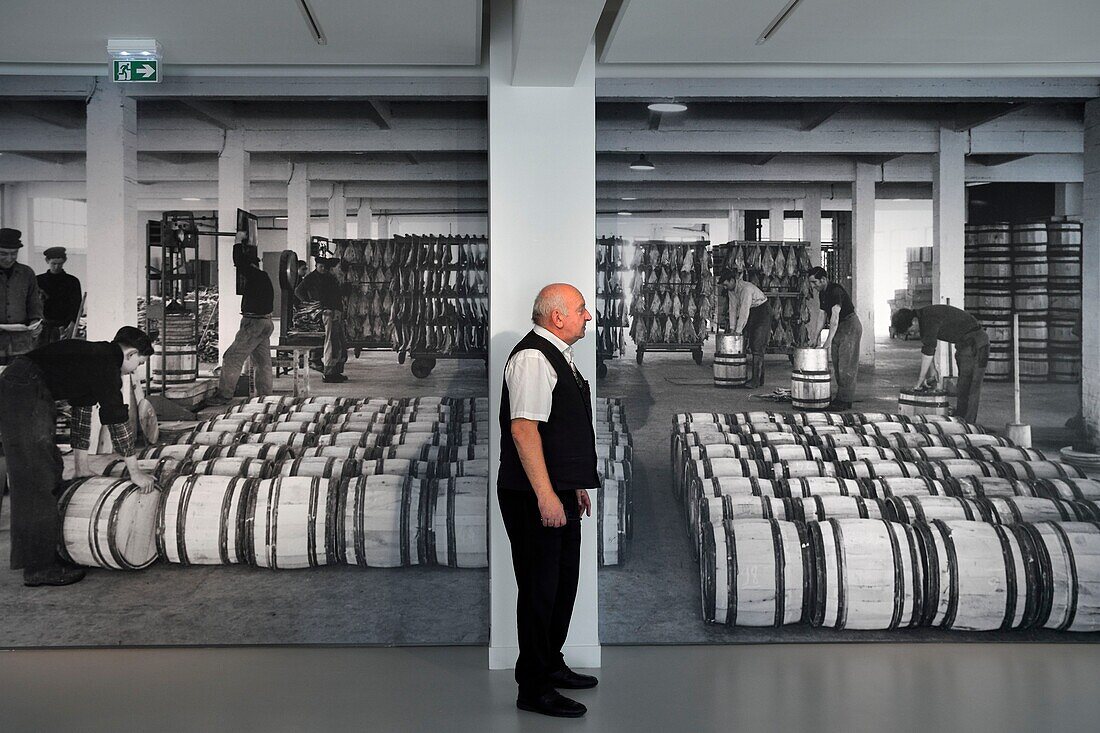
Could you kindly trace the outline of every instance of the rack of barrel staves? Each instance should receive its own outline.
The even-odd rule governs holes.
[[[244,564],[269,568],[300,568],[339,564],[384,568],[423,565],[464,568],[486,567],[488,555],[488,399],[429,397],[404,399],[270,396],[240,404],[178,435],[175,443],[148,446],[139,455],[139,466],[156,477],[161,491],[143,495],[128,478],[123,460],[108,463],[102,476],[73,481],[61,499],[63,550],[73,562],[88,566],[139,571],[159,561],[184,565]],[[602,486],[597,507],[601,564],[618,564],[629,522],[630,437],[618,403],[598,402],[597,434]]]
[[[1023,448],[953,416],[866,413],[743,412],[730,414],[695,413],[675,415],[671,443],[675,490],[698,560],[704,621],[733,626],[774,626],[802,624],[839,629],[891,629],[926,627],[974,631],[1038,628],[1091,632],[1100,629],[1100,485],[1073,466],[1048,459],[1041,451]]]

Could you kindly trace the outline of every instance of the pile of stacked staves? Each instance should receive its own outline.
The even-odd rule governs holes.
[[[755,412],[731,414],[677,414],[672,437],[674,488],[699,557],[704,620],[737,626],[774,626],[803,623],[833,628],[876,629],[927,627],[966,630],[1046,629],[1100,631],[1100,483],[1073,468],[949,416]]]
[[[74,563],[123,569],[142,569],[159,559],[177,564],[245,564],[274,568],[314,567],[342,563],[371,567],[423,565],[486,567],[488,554],[488,400],[457,398],[367,399],[336,397],[290,398],[275,395],[240,404],[180,435],[175,443],[152,446],[139,453],[139,465],[157,478],[162,491],[142,496],[126,478],[126,465],[118,459],[107,466],[102,477],[73,481],[62,500],[64,546]],[[601,474],[618,497],[625,494],[630,464],[619,458],[630,442],[620,412],[608,404],[603,411]]]
[[[626,542],[632,532],[631,516],[632,440],[620,398],[597,398],[594,415],[597,448],[598,468],[602,483],[596,497],[595,511],[597,518],[598,541],[597,546],[599,566],[616,565],[622,563]]]
[[[602,360],[619,356],[625,351],[625,330],[629,325],[623,283],[623,240],[619,238],[601,238],[596,243],[597,293],[595,309],[597,346],[598,357]]]
[[[427,355],[482,354],[487,353],[488,293],[488,240],[481,237],[457,236],[399,236],[392,239],[395,249],[395,268],[392,285],[393,298],[389,316],[389,343],[399,354],[414,353]]]
[[[685,351],[698,348],[706,338],[706,321],[713,314],[714,283],[708,242],[636,241],[631,269],[633,273],[630,336],[641,347],[683,347]]]

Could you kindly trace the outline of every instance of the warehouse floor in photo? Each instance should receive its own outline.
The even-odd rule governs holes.
[[[485,645],[488,641],[488,570],[434,567],[368,568],[341,566],[279,571],[243,566],[182,566],[159,563],[139,573],[91,569],[83,582],[63,588],[24,588],[21,573],[6,568],[10,550],[9,512],[6,500],[0,512],[0,556],[5,567],[0,573],[0,647],[285,644],[416,645],[461,644]],[[360,359],[348,359],[348,383],[326,385],[315,372],[312,381],[313,394],[395,398],[425,396],[484,397],[488,386],[483,360],[440,360],[428,378],[418,379],[389,352],[364,352]],[[275,384],[276,393],[290,393],[290,378],[280,377]]]
[[[1097,641],[1100,634],[1035,631],[973,633],[927,629],[888,631],[840,631],[797,624],[776,628],[736,628],[707,624],[702,621],[698,564],[691,553],[681,509],[672,493],[669,448],[673,414],[684,412],[790,411],[790,404],[776,404],[750,396],[790,385],[790,366],[786,358],[772,355],[767,362],[767,388],[755,390],[714,388],[712,364],[714,343],[712,338],[705,345],[705,360],[699,367],[688,353],[645,353],[642,366],[637,365],[631,343],[625,356],[608,361],[609,375],[596,384],[599,397],[621,397],[633,444],[633,535],[626,547],[624,560],[619,566],[600,569],[600,638],[604,644],[661,644],[859,641]],[[897,412],[898,387],[912,387],[919,370],[920,342],[878,339],[876,368],[873,372],[861,370],[853,412]],[[1070,441],[1063,424],[1079,409],[1079,384],[1022,384],[1022,421],[1032,425],[1034,447],[1055,452]],[[979,423],[1001,434],[1012,419],[1013,394],[1011,383],[984,383]]]

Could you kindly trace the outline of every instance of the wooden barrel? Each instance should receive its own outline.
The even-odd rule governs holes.
[[[953,484],[947,481],[925,477],[888,477],[884,478],[868,479],[860,481],[866,496],[883,499],[910,496],[947,496],[953,493]]]
[[[1016,528],[979,522],[934,520],[930,523],[913,525],[921,539],[927,570],[926,597],[924,625],[963,630],[1007,630],[1031,627],[1035,621],[1039,588],[1038,573],[1033,561],[1034,545],[1027,535]]]
[[[748,380],[749,364],[749,356],[742,353],[715,353],[713,364],[713,375],[715,387],[728,388],[744,386]]]
[[[908,460],[908,453],[902,449],[884,448],[876,446],[850,446],[829,449],[828,457],[834,461],[883,460]]]
[[[356,412],[365,408],[355,407],[343,407],[333,404],[295,404],[283,412],[287,415],[316,415],[320,414],[333,416],[345,414],[349,412]]]
[[[271,404],[276,406],[280,409],[293,404],[302,404],[311,400],[307,399],[298,399],[283,395],[267,395],[263,396],[251,397],[242,404]]]
[[[1008,461],[1045,461],[1049,459],[1041,450],[1020,447],[991,445],[992,446],[981,446],[969,449],[970,455],[976,459],[995,462]]]
[[[792,372],[792,385],[791,392],[792,408],[796,410],[821,410],[827,407],[831,399],[829,370],[826,350],[817,348],[795,348],[794,353],[794,366]]]
[[[137,459],[138,468],[155,479],[158,485],[165,486],[178,474],[184,474],[190,472],[191,462],[185,459],[181,460],[170,457]],[[129,479],[130,477],[129,470],[124,459],[116,459],[107,464],[102,472],[102,476]]]
[[[274,569],[316,567],[338,562],[336,539],[339,529],[338,499],[342,493],[339,482],[320,478],[290,477],[255,481],[252,497],[247,508],[243,533],[245,556],[251,564]]]
[[[86,477],[71,482],[59,501],[58,510],[60,517],[60,552],[66,560],[79,565],[129,570],[142,569],[154,563],[157,558],[155,534],[157,512],[160,496],[156,491],[142,493],[139,487],[126,479],[110,477]]]
[[[986,311],[986,315],[979,319],[979,323],[986,332],[990,340],[990,348],[985,379],[995,382],[1001,382],[1010,380],[1013,374],[1012,333],[1012,309],[1010,305],[1009,307]]]
[[[836,448],[860,446],[883,447],[887,442],[877,436],[861,434],[841,434],[839,435],[829,435],[821,436],[820,440],[820,444],[828,448]]]
[[[237,457],[233,458],[218,458],[195,462],[187,474],[218,476],[236,476],[244,478],[269,478],[274,475],[276,466],[274,462],[258,458]]]
[[[869,460],[865,459],[857,461],[842,461],[837,464],[839,469],[838,473],[842,476],[854,479],[869,479],[893,477],[919,477],[925,475],[920,464],[910,462],[894,460]]]
[[[156,544],[159,555],[167,561],[182,564],[233,564],[247,562],[243,534],[255,480],[235,477],[193,475],[177,477],[162,494],[156,524]]]
[[[247,434],[242,437],[241,443],[250,444],[261,444],[283,446],[291,453],[295,454],[312,445],[315,436],[307,433],[282,431],[270,431],[270,432]]]
[[[343,431],[339,432],[318,436],[316,446],[366,447],[373,447],[375,442],[366,440],[373,434],[368,432],[352,431]]]
[[[748,459],[726,458],[719,458],[713,459],[704,458],[689,462],[696,474],[703,479],[717,476],[770,477],[771,466],[761,461]]]
[[[1019,340],[1019,357],[1020,381],[1030,383],[1047,381],[1049,373],[1048,354],[1049,349],[1046,307],[1046,293],[1039,294],[1017,295],[1017,311],[1020,315]],[[1022,302],[1030,305],[1018,305]]]
[[[150,446],[139,451],[137,455],[139,459],[173,458],[180,461],[203,460],[216,456],[219,449],[215,447],[186,444],[162,445]]]
[[[280,467],[279,475],[286,477],[293,476],[302,476],[326,478],[341,478],[357,476],[361,468],[359,461],[327,457],[305,457],[285,461]]]
[[[1085,474],[1078,468],[1069,464],[1052,461],[1002,461],[997,464],[1004,476],[1008,478],[1015,478],[1023,480],[1066,478],[1086,478]]]
[[[342,519],[342,529],[338,538],[339,555],[348,564],[372,567],[395,567],[423,564],[428,560],[421,555],[426,546],[419,541],[421,528],[425,526],[423,518],[430,504],[433,508],[431,486],[407,476],[371,475],[352,481],[341,495],[340,515]]]
[[[481,478],[453,478],[430,482],[431,498],[427,502],[428,514],[422,517],[423,524],[422,541],[425,545],[422,554],[427,563],[450,567],[475,568],[488,567],[488,483]]]
[[[888,422],[908,422],[907,419],[896,414],[872,412],[853,412],[842,415],[845,419],[844,424],[854,427],[871,423]]]
[[[822,521],[830,519],[884,519],[882,503],[875,499],[869,499],[859,496],[848,496],[813,494],[815,495],[794,498],[790,500],[793,510],[792,519],[803,522],[812,521]]]
[[[236,415],[255,415],[259,414],[276,415],[282,411],[282,406],[280,403],[268,402],[247,402],[228,407],[223,414],[227,416]]]
[[[159,342],[154,345],[154,352],[150,357],[150,383],[152,387],[159,389],[162,385],[168,387],[192,383],[197,380],[199,359],[195,344],[164,344]]]
[[[830,435],[840,435],[852,433],[856,431],[849,427],[840,425],[804,425],[802,426],[794,426],[793,431],[810,439],[818,440]]]
[[[705,621],[733,626],[778,626],[803,622],[808,615],[812,586],[812,568],[805,528],[801,523],[772,520],[740,520],[703,526],[700,562],[700,577],[703,617]]]
[[[897,449],[900,454],[902,451],[905,455],[905,460],[916,462],[937,460],[960,459],[975,457],[967,451],[951,446],[929,446],[925,447],[914,447],[903,449]]]
[[[301,457],[328,457],[349,460],[363,460],[366,454],[365,450],[354,446],[340,445],[323,445],[305,449],[301,452]]]
[[[1032,483],[1049,498],[1059,498],[1069,500],[1086,501],[1100,501],[1100,481],[1094,479],[1072,478],[1064,479],[1040,479]]]
[[[834,477],[810,477],[788,478],[777,483],[780,495],[793,498],[800,497],[835,495],[840,496],[859,496],[863,495],[862,487],[859,481]]]
[[[1011,245],[1012,261],[1012,271],[1014,288],[1017,292],[1022,289],[1037,288],[1046,289],[1048,285],[1047,228],[1044,222],[1013,224]]]
[[[447,462],[443,463],[433,462],[411,462],[410,467],[410,475],[419,478],[425,478],[440,479],[466,477],[477,477],[488,478],[488,459],[480,459],[479,460]],[[354,468],[348,470],[359,470]]]
[[[211,446],[225,446],[234,445],[243,441],[249,437],[249,434],[234,432],[216,432],[208,431],[191,433],[180,436],[177,440],[177,444],[181,444]],[[250,434],[254,436],[257,434]]]
[[[969,476],[953,478],[957,493],[961,496],[969,498],[1032,496],[1036,496],[1036,489],[1032,483],[1018,480],[993,477]]]
[[[846,420],[847,415],[839,413],[813,412],[789,413],[784,421],[793,425],[812,426],[836,425],[840,426],[848,424]]]
[[[695,535],[699,540],[695,549],[696,558],[701,550],[701,533],[705,531],[704,526],[717,524],[722,526],[723,522],[756,519],[793,521],[795,517],[791,500],[773,497],[728,494],[701,500],[697,511],[698,523],[694,528]]]
[[[979,317],[986,314],[991,307],[1011,308],[1012,268],[1010,234],[1010,224],[1000,223],[991,225],[967,226],[964,261],[965,309]]]
[[[927,414],[946,415],[948,410],[948,398],[946,392],[936,391],[919,392],[911,390],[900,390],[898,401],[898,412],[902,415],[922,415]]]
[[[862,629],[890,629],[920,626],[923,603],[923,570],[914,529],[907,525],[879,520],[857,519],[831,519],[826,521],[809,523],[807,527],[813,550],[815,578],[814,595],[810,624],[820,627]]]
[[[971,476],[994,477],[1002,476],[999,466],[1000,464],[970,459],[945,459],[939,460],[926,461],[922,463],[928,470],[935,469],[935,473],[941,476],[956,478]]]
[[[797,460],[822,460],[824,454],[820,448],[798,444],[785,445],[763,446],[754,449],[756,453],[755,457],[770,463]]]
[[[888,499],[887,504],[891,520],[912,524],[918,522],[925,523],[935,519],[950,520],[983,521],[990,523],[998,523],[987,504],[976,500],[959,497],[908,495]]]
[[[985,499],[995,517],[1003,524],[1018,524],[1042,521],[1091,521],[1099,519],[1095,514],[1092,506],[1088,503],[1026,496],[1014,496],[1012,497],[992,497]]]
[[[883,444],[889,447],[900,448],[929,447],[944,446],[949,436],[935,435],[926,433],[914,432],[907,433],[894,433],[882,436],[881,439]]]
[[[730,495],[736,499],[760,497],[780,499],[779,487],[773,481],[748,477],[735,477],[721,476],[708,479],[694,478],[686,489],[685,506],[690,544],[693,550],[698,552],[700,524],[708,520],[699,514],[708,501]],[[760,515],[756,518],[787,518],[785,512],[766,516]]]
[[[1035,622],[1037,626],[1062,631],[1100,631],[1100,526],[1093,522],[1037,522],[1022,527],[1034,544],[1039,565],[1040,601]]]
[[[217,457],[232,458],[253,458],[267,460],[277,464],[292,456],[287,446],[261,443],[249,443],[228,446],[217,448]]]
[[[623,486],[614,481],[605,481],[593,496],[594,508],[593,510],[597,520],[597,560],[600,567],[617,565],[622,561],[624,545],[625,528]]]
[[[958,448],[974,448],[988,446],[1012,446],[1012,444],[1008,439],[998,436],[990,434],[966,434],[958,435],[946,436],[947,443]]]
[[[1058,383],[1076,383],[1080,381],[1082,372],[1080,348],[1060,348],[1052,345],[1049,352],[1048,367],[1049,380]]]
[[[631,461],[633,456],[632,449],[630,446],[619,446],[597,443],[596,447],[597,457],[598,459],[612,460]]]
[[[771,464],[770,475],[776,478],[821,477],[832,477],[838,475],[835,463],[819,460],[803,460],[784,460]]]
[[[389,458],[362,460],[360,467],[360,476],[378,475],[399,476],[411,476],[415,462],[409,459]]]
[[[898,420],[880,421],[862,424],[857,428],[861,432],[884,437],[899,434],[917,433],[920,434],[929,434],[933,432],[930,426],[926,424],[915,424]]]

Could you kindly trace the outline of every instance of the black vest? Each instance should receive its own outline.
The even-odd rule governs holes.
[[[599,486],[591,405],[591,392],[587,381],[581,378],[579,383],[570,365],[561,351],[547,339],[531,331],[512,350],[509,359],[524,349],[536,349],[546,356],[557,374],[557,382],[552,394],[552,405],[549,420],[538,425],[550,481],[555,491],[595,488]],[[499,419],[501,432],[500,462],[497,488],[511,490],[534,490],[520,462],[518,451],[511,436],[511,409],[507,381],[503,384]]]

